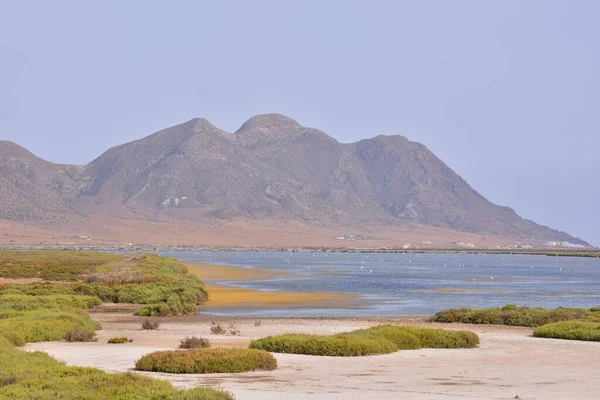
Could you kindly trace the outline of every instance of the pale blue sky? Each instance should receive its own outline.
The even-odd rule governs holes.
[[[132,140],[195,117],[204,117],[222,129],[233,131],[252,115],[271,112],[284,113],[306,126],[318,127],[340,141],[351,142],[381,134],[401,134],[426,145],[485,196],[498,204],[512,206],[522,215],[600,245],[600,184],[598,158],[600,143],[600,1],[216,1],[0,1],[0,139],[13,140],[49,161],[86,164],[109,147]]]

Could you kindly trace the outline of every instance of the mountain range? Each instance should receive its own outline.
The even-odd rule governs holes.
[[[562,241],[587,245],[584,241],[522,218],[512,209],[491,203],[423,145],[401,136],[379,136],[349,144],[341,143],[318,129],[307,128],[290,118],[276,113],[251,117],[234,134],[218,129],[205,119],[197,118],[138,140],[112,148],[85,166],[54,164],[41,159],[12,142],[0,141],[0,232],[14,241],[43,240],[90,232],[104,241],[121,240],[185,243],[205,241],[211,228],[220,235],[219,243],[253,244],[259,235],[263,244],[283,244],[277,239],[285,237],[293,243],[294,233],[302,233],[304,245],[314,239],[314,245],[330,243],[333,235],[350,233],[373,240],[387,240],[389,245],[434,237],[440,246],[452,241],[475,240],[483,244],[524,242],[538,244],[550,241]]]

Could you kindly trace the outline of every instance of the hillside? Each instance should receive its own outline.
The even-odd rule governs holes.
[[[400,136],[379,136],[351,144],[342,144],[318,129],[306,128],[290,118],[275,113],[250,118],[234,133],[223,132],[204,119],[195,119],[161,131],[142,139],[112,148],[86,166],[56,165],[37,158],[26,150],[9,142],[0,142],[1,219],[5,221],[54,221],[78,214],[95,220],[106,218],[102,225],[107,227],[117,221],[133,221],[127,234],[135,235],[134,225],[143,222],[167,224],[194,224],[205,230],[208,224],[263,223],[272,222],[281,226],[302,224],[302,231],[325,228],[334,231],[409,231],[426,237],[430,230],[443,232],[442,236],[461,238],[466,236],[501,237],[505,240],[539,242],[554,240],[585,244],[581,240],[521,218],[512,210],[489,202],[424,146]],[[79,226],[85,230],[85,217]]]

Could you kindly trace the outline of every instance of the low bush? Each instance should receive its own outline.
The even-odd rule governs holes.
[[[142,322],[141,327],[144,330],[156,330],[158,329],[160,325],[157,321],[146,320]]]
[[[278,366],[275,358],[270,354],[264,351],[245,349],[193,349],[189,350],[161,351],[148,354],[144,356],[135,363],[136,370],[144,371],[183,374],[224,373],[236,373],[261,370],[274,370]]]
[[[462,331],[449,331],[438,329],[386,325],[329,336],[292,334],[273,336],[255,340],[250,343],[250,349],[260,349],[272,352],[329,356],[360,356],[391,353],[400,350],[406,350],[422,348],[470,348],[477,347],[479,340],[478,336],[472,332]]]
[[[508,305],[501,308],[494,308],[478,309],[472,308],[452,309],[439,312],[429,319],[434,322],[453,323],[482,324],[509,325],[516,326],[535,327],[544,325],[549,323],[581,319],[587,318],[589,312],[584,309],[574,308],[559,308],[552,310],[540,308],[520,307],[513,305]]]
[[[228,332],[226,330],[221,324],[217,324],[213,322],[211,322],[211,325],[210,330],[212,334],[223,335],[224,335]]]
[[[65,335],[64,339],[68,342],[96,342],[98,339],[95,334],[95,332],[84,331],[76,330],[69,330]]]
[[[81,310],[68,307],[56,306],[58,307],[44,307],[22,311],[14,311],[11,313],[5,313],[0,319],[0,335],[4,336],[12,342],[15,346],[20,346],[28,342],[56,341],[64,339],[68,331],[83,331],[93,334],[94,331],[101,328],[100,324],[92,320],[89,315]]]
[[[110,344],[115,344],[130,343],[134,340],[127,337],[115,337],[108,340],[109,345]]]
[[[538,337],[549,338],[573,340],[592,341],[600,341],[600,323],[596,322],[582,321],[564,321],[566,322],[550,323],[534,329],[534,336]]]
[[[208,339],[193,336],[191,337],[185,337],[185,338],[181,340],[179,347],[181,349],[191,349],[204,348],[208,348],[210,347],[210,343]]]
[[[398,350],[398,347],[394,345],[391,341],[381,337],[371,338],[351,335],[329,336],[298,334],[284,334],[286,335],[273,336],[252,341],[249,348],[265,350],[271,352],[297,354],[331,356],[361,356],[392,353]]]

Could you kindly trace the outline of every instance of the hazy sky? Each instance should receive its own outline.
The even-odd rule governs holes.
[[[383,134],[401,134],[426,145],[490,201],[515,208],[522,216],[571,233],[600,246],[600,159],[600,2],[596,1],[298,1],[24,1],[0,0],[0,139],[14,140],[48,161],[86,164],[111,146],[121,144],[195,117],[204,117],[223,130],[234,131],[252,115],[271,112],[284,113],[306,126],[320,128],[343,143]]]

